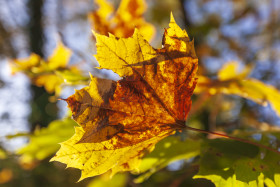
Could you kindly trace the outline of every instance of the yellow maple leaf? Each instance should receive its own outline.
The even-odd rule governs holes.
[[[252,100],[257,103],[263,105],[267,105],[267,103],[270,103],[272,107],[280,117],[280,91],[274,87],[266,84],[256,79],[246,77],[249,73],[250,68],[246,67],[240,74],[237,70],[238,64],[237,62],[231,62],[224,65],[218,73],[218,80],[212,80],[204,76],[198,76],[198,84],[195,90],[196,94],[204,92],[208,93],[212,95],[220,93],[225,94],[231,94],[236,95]]]
[[[64,82],[62,78],[57,76],[58,75],[52,74],[45,74],[47,75],[43,75],[37,76],[37,77],[33,79],[33,81],[35,85],[40,87],[44,87],[47,92],[50,93],[57,92],[55,93],[60,93],[61,89],[60,85]]]
[[[108,37],[96,34],[97,42],[97,53],[96,57],[102,68],[111,69],[122,77],[122,80],[116,81],[108,80],[91,77],[91,82],[89,86],[75,92],[75,94],[66,99],[68,105],[72,111],[73,118],[81,126],[76,128],[76,132],[74,136],[65,142],[61,143],[61,147],[51,161],[58,161],[67,164],[67,167],[74,167],[83,171],[80,180],[92,176],[99,175],[108,171],[113,175],[117,172],[137,170],[142,157],[153,149],[155,144],[163,138],[172,134],[177,130],[185,128],[185,121],[191,106],[191,96],[196,84],[195,74],[196,74],[198,61],[194,53],[194,49],[193,42],[190,42],[187,33],[178,27],[172,15],[171,14],[170,28],[166,29],[163,38],[163,49],[153,49],[137,30],[131,38],[117,38],[112,35]]]
[[[13,74],[14,74],[21,71],[31,70],[32,72],[35,71],[33,68],[39,65],[41,60],[40,56],[36,54],[32,53],[29,57],[20,59],[16,59],[12,61],[16,64],[12,64],[11,69]]]
[[[12,73],[23,72],[31,78],[33,84],[40,87],[43,86],[47,92],[51,93],[55,92],[57,96],[61,90],[61,85],[66,81],[68,81],[64,79],[77,80],[77,79],[82,80],[85,78],[80,75],[81,73],[75,66],[67,67],[69,61],[72,54],[71,50],[66,47],[60,42],[58,42],[57,46],[54,50],[52,55],[46,61],[36,54],[32,53],[29,57],[21,59],[16,59],[11,62]]]
[[[239,65],[239,63],[235,61],[231,61],[224,65],[219,71],[217,75],[218,79],[222,81],[224,81],[234,79],[242,79],[246,78],[249,74],[251,70],[252,69],[248,66],[245,66],[240,72],[238,71]]]
[[[130,37],[134,32],[135,27],[139,29],[142,36],[147,40],[151,40],[155,33],[155,29],[153,25],[145,21],[143,15],[146,10],[146,4],[144,0],[122,0],[117,10],[115,11],[113,6],[105,0],[96,0],[95,3],[99,6],[99,10],[89,13],[89,19],[92,23],[94,30],[99,33],[105,35],[111,33],[118,37]]]
[[[71,50],[64,46],[62,42],[58,42],[57,46],[54,51],[52,55],[49,58],[48,56],[48,61],[47,61],[49,69],[54,70],[60,68],[65,68],[69,61],[72,54]]]

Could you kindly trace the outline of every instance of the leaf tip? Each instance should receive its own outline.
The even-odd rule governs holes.
[[[91,30],[94,37],[97,37],[95,36],[99,34],[97,33],[96,33],[93,29]]]
[[[56,159],[56,155],[52,157],[49,161],[49,162],[53,162],[56,161],[55,157]]]
[[[130,37],[137,39],[138,41],[139,38],[143,38],[145,40],[143,37],[143,36],[139,29],[137,28],[135,28],[134,31],[133,35]]]
[[[81,172],[81,177],[79,179],[76,183],[78,183],[85,179],[86,178],[91,177],[89,176],[84,176],[86,175],[82,172],[84,171]]]
[[[109,32],[108,31],[108,36],[111,38],[115,38],[115,35]]]
[[[90,80],[93,80],[94,76],[89,72]]]
[[[170,14],[170,23],[176,23],[175,19],[174,18],[172,11]]]
[[[139,33],[139,29],[135,28],[134,30],[134,34],[132,35],[135,35]]]

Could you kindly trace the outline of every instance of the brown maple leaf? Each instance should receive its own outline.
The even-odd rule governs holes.
[[[153,149],[155,144],[163,138],[174,133],[176,130],[185,128],[185,122],[191,106],[191,99],[196,83],[195,75],[197,70],[198,62],[194,50],[193,42],[190,41],[186,31],[180,29],[171,14],[170,28],[166,29],[163,38],[163,49],[153,49],[136,29],[132,38],[118,38],[112,35],[108,37],[96,34],[97,42],[97,53],[96,57],[100,65],[100,68],[111,69],[123,78],[117,82],[110,80],[100,79],[92,77],[92,80],[89,86],[75,92],[75,94],[65,99],[73,113],[73,117],[81,127],[76,128],[76,134],[69,140],[63,143],[61,148],[57,154],[52,160],[59,161],[65,163],[69,166],[78,168],[82,170],[82,179],[87,177],[101,174],[109,170],[113,173],[120,171],[135,170],[138,166],[142,156]]]

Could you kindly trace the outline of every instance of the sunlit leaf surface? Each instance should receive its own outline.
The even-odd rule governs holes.
[[[58,96],[61,91],[62,85],[64,83],[72,83],[74,84],[80,81],[84,81],[88,79],[82,75],[80,70],[74,66],[67,66],[69,61],[72,54],[71,50],[66,47],[60,42],[58,42],[57,46],[54,50],[52,55],[46,61],[36,54],[32,53],[29,57],[21,59],[16,59],[11,61],[12,71],[13,73],[22,72],[31,78],[31,81],[37,86],[45,88],[47,92],[52,93],[56,92],[54,93]]]
[[[258,80],[251,78],[247,77],[249,69],[245,68],[242,72],[237,72],[238,62],[232,62],[225,65],[218,73],[218,80],[213,80],[208,78],[204,76],[198,76],[198,84],[195,90],[195,93],[208,93],[212,95],[220,93],[225,94],[231,94],[236,95],[252,100],[257,103],[264,105],[270,104],[277,114],[280,116],[280,91],[274,87],[266,84]]]
[[[277,184],[280,180],[276,178],[280,173],[280,162],[279,154],[266,150],[262,150],[258,147],[244,143],[240,142],[222,139],[216,139],[214,140],[208,140],[202,147],[200,164],[200,168],[198,174],[193,178],[203,178],[211,180],[217,187],[229,186],[230,187],[238,186],[251,187],[263,187],[266,180],[272,184],[274,180]]]
[[[139,173],[142,173],[134,182],[141,183],[153,174],[161,169],[174,162],[182,159],[187,160],[196,156],[200,154],[200,141],[191,140],[187,140],[183,141],[178,138],[180,137],[170,136],[159,142],[151,153],[144,157],[139,167]]]
[[[69,138],[74,134],[74,130],[73,127],[77,124],[71,119],[67,118],[63,120],[52,121],[47,128],[37,129],[35,130],[34,134],[30,135],[29,143],[25,146],[21,148],[16,152],[21,155],[22,155],[22,159],[31,160],[41,160],[51,156],[52,155],[59,149],[59,147],[58,143],[64,141]]]
[[[162,139],[185,127],[185,121],[191,106],[191,96],[196,84],[195,74],[197,70],[197,59],[194,52],[193,42],[190,42],[186,31],[180,29],[175,22],[171,15],[170,28],[166,29],[163,38],[163,49],[153,49],[137,30],[131,38],[117,38],[112,35],[108,37],[96,34],[97,42],[97,53],[96,58],[100,64],[100,68],[111,69],[122,77],[119,82],[91,77],[91,82],[89,86],[75,92],[75,94],[65,99],[73,113],[73,118],[77,121],[80,126],[76,128],[76,133],[72,138],[61,144],[61,148],[51,160],[63,162],[69,167],[79,168],[82,172],[81,180],[88,177],[98,175],[110,171],[112,175],[120,171],[136,171],[144,155],[154,149],[154,145]]]

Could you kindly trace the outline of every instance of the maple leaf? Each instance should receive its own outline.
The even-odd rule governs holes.
[[[100,177],[96,177],[87,184],[87,187],[102,187],[107,186],[112,187],[110,186],[117,187],[123,187],[127,186],[127,181],[129,180],[129,176],[125,173],[120,173],[118,174],[117,174],[112,177],[110,177],[106,175],[101,175]]]
[[[73,126],[77,125],[76,124],[73,120],[69,118],[66,118],[62,120],[56,120],[50,123],[47,128],[35,129],[35,130],[31,135],[29,134],[21,135],[29,137],[29,143],[23,147],[18,150],[17,149],[17,154],[21,155],[21,160],[24,161],[29,161],[42,160],[54,154],[59,148],[59,147],[58,143],[66,140],[74,134]],[[17,137],[17,134],[13,136]],[[14,137],[9,137],[12,138]]]
[[[218,187],[222,187],[226,186],[230,187],[241,186],[259,187],[264,186],[264,182],[268,186],[279,186],[279,177],[280,173],[279,162],[279,154],[270,151],[266,152],[258,147],[241,142],[224,139],[217,139],[213,140],[209,140],[205,141],[201,147],[201,151],[200,166],[198,174],[195,175],[194,178],[204,178],[210,180]],[[271,134],[267,132],[262,134],[263,137],[271,136]],[[277,185],[268,185],[268,183],[274,183]]]
[[[106,35],[109,33],[111,33],[119,37],[130,37],[134,32],[135,27],[139,29],[144,38],[148,40],[151,40],[155,32],[155,29],[153,25],[145,21],[143,15],[146,10],[146,4],[144,0],[122,0],[117,10],[115,11],[113,6],[105,0],[96,0],[95,2],[99,7],[98,11],[94,11],[89,14],[89,19],[92,23],[94,30],[101,34]]]
[[[141,175],[137,177],[134,181],[136,183],[141,183],[148,179],[151,175],[155,173],[176,161],[183,160],[187,161],[188,160],[197,156],[200,154],[200,147],[201,141],[188,139],[183,141],[182,140],[181,141],[179,136],[170,136],[166,138],[157,143],[154,150],[143,158],[141,163],[139,167],[139,170],[137,174],[141,173]]]
[[[96,34],[97,44],[97,53],[96,58],[100,64],[100,68],[111,69],[122,77],[118,82],[91,77],[91,82],[89,86],[75,92],[75,94],[66,99],[69,106],[72,111],[73,117],[81,127],[76,127],[76,132],[74,136],[67,141],[62,143],[60,149],[51,161],[59,161],[66,164],[69,167],[79,168],[82,172],[81,180],[87,177],[98,175],[110,171],[112,175],[120,171],[128,171],[137,170],[142,157],[153,149],[155,144],[162,139],[174,133],[176,129],[181,129],[185,127],[185,121],[191,106],[191,96],[196,84],[195,73],[196,75],[198,61],[194,51],[193,41],[189,41],[189,38],[185,30],[181,30],[171,14],[171,20],[168,28],[164,32],[162,49],[154,49],[149,44],[136,29],[131,38],[118,38],[112,35],[108,37]]]
[[[12,69],[12,73],[23,72],[30,77],[34,85],[45,88],[47,92],[51,93],[55,92],[58,96],[61,90],[61,84],[68,80],[75,80],[74,83],[77,79],[81,80],[85,80],[86,78],[82,76],[80,72],[76,66],[66,67],[69,61],[72,54],[71,50],[66,47],[59,41],[56,48],[55,48],[53,53],[46,61],[36,54],[32,53],[29,57],[20,59],[16,59],[11,62]]]

